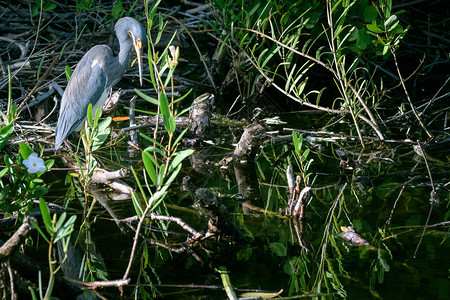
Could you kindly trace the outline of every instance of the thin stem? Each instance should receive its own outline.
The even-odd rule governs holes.
[[[140,219],[139,220],[138,225],[136,229],[136,233],[135,234],[131,252],[130,257],[127,268],[122,279],[125,280],[127,279],[129,274],[136,250],[138,240],[140,231],[142,226],[142,224],[146,217],[147,213],[148,213],[151,206],[152,205],[147,205]]]
[[[53,266],[52,256],[52,252],[54,240],[54,234],[52,234],[51,237],[50,244],[49,242],[48,254],[49,270],[50,274],[49,281],[47,287],[46,292],[44,296],[44,299],[50,299],[52,283],[54,279],[53,280],[54,275]]]
[[[398,75],[400,79],[401,84],[404,91],[409,104],[414,115],[419,122],[419,123],[428,136],[429,138],[433,138],[431,134],[425,126],[422,121],[420,117],[417,113],[415,108],[410,98],[408,91],[406,87],[402,76],[400,70],[396,56],[392,45],[390,45],[389,48],[390,51],[393,56],[394,61]]]

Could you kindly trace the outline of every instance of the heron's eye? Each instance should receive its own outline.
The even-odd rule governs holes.
[[[136,45],[140,48],[142,48],[142,42],[140,38],[139,37],[136,41]]]

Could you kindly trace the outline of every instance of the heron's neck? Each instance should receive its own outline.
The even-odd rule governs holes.
[[[120,51],[118,57],[118,61],[120,65],[120,69],[123,73],[129,66],[130,55],[133,47],[131,39],[126,32],[117,32],[117,36],[119,40],[120,47]]]

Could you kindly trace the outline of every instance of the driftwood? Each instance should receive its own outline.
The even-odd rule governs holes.
[[[201,139],[205,138],[208,133],[209,127],[210,129],[212,110],[212,103],[214,99],[214,95],[206,93],[196,98],[193,102],[193,108],[190,110],[189,115],[190,132],[196,137]]]
[[[246,161],[253,160],[259,148],[263,142],[266,138],[266,131],[264,127],[257,122],[255,122],[246,127],[243,133],[239,142],[235,149],[233,156],[234,160]]]
[[[30,231],[33,230],[33,226],[31,225],[30,220],[37,223],[36,219],[33,217],[29,217],[24,220],[22,224],[19,228],[0,248],[0,261],[8,258],[13,255],[18,248],[22,245],[25,240],[29,235]]]
[[[91,183],[103,184],[112,188],[115,192],[109,192],[108,197],[113,200],[123,200],[131,198],[131,195],[133,191],[133,188],[119,178],[126,178],[129,174],[129,170],[124,168],[114,171],[107,171],[100,168],[96,168],[91,179]],[[81,172],[86,172],[86,169],[80,170],[77,163],[69,156],[65,156],[62,160],[64,164],[72,169],[78,171],[81,175]]]
[[[290,166],[288,166],[286,173],[288,183],[289,193],[289,197],[288,204],[285,210],[285,214],[288,216],[292,216],[297,219],[301,220],[305,218],[305,211],[310,201],[310,197],[309,193],[311,188],[307,186],[302,189],[300,188],[301,180],[301,176],[295,176]]]
[[[94,172],[92,179],[92,183],[101,183],[106,185],[113,189],[114,189],[115,193],[109,193],[110,199],[121,200],[130,199],[133,189],[129,185],[119,178],[126,178],[130,172],[128,170],[123,168],[116,171],[108,171],[98,168]]]

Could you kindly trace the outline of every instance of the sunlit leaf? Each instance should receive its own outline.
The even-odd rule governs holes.
[[[169,178],[169,179],[164,182],[164,187],[168,188],[170,185],[175,179],[181,169],[182,165],[180,163],[175,170],[174,170]]]
[[[143,150],[149,152],[154,152],[158,153],[163,156],[165,157],[165,155],[159,148],[151,146],[148,147]]]
[[[95,111],[94,121],[93,123],[93,127],[97,127],[97,125],[101,116],[102,112],[102,109],[101,108],[97,108]]]
[[[166,169],[166,164],[161,164],[158,171],[156,185],[159,186],[163,185],[164,177]]]
[[[270,299],[275,298],[280,296],[283,291],[283,289],[280,290],[280,291],[276,293],[268,292],[248,292],[240,294],[240,297],[243,298],[262,299]]]
[[[178,142],[179,143],[181,139],[184,135],[189,129],[190,128],[189,126],[187,127],[182,131],[174,142],[173,145],[175,147],[177,147]]]
[[[8,141],[10,136],[13,132],[14,131],[13,124],[9,124],[9,125],[0,128],[0,150],[5,146]]]
[[[193,89],[190,89],[189,91],[184,94],[184,95],[179,98],[175,99],[173,102],[174,104],[179,102],[186,98],[191,92]]]
[[[176,153],[173,160],[172,161],[168,170],[169,174],[170,173],[187,157],[193,154],[194,152],[195,151],[191,149],[187,149]]]
[[[21,157],[25,159],[29,157],[29,156],[33,151],[31,147],[23,142],[20,142],[19,147],[19,153],[21,156]]]
[[[57,231],[56,237],[55,238],[55,242],[56,242],[61,239],[70,237],[70,236],[73,231],[74,224],[76,219],[76,215],[72,215],[64,224],[63,222],[61,229]]]
[[[67,214],[65,211],[64,213],[62,213],[58,219],[57,223],[56,221],[55,230],[57,231],[59,230],[66,218]]]
[[[292,132],[293,138],[294,147],[295,153],[299,156],[300,154],[300,150],[298,137],[296,131],[294,131]]]
[[[50,216],[50,212],[48,207],[44,199],[42,198],[39,199],[39,204],[42,216],[43,221],[47,231],[49,234],[53,234],[51,217]]]
[[[396,15],[392,15],[384,22],[386,23],[384,23],[387,28],[389,28],[393,23],[397,21],[397,17]]]
[[[92,103],[89,103],[87,111],[87,117],[88,123],[90,127],[93,127],[92,118]]]
[[[140,97],[149,102],[155,105],[159,105],[159,101],[158,100],[143,93],[137,89],[135,89],[135,91]]]
[[[135,209],[135,211],[138,217],[141,218],[142,216],[143,211],[141,205],[140,199],[138,195],[134,190],[132,193],[132,199],[133,205]]]
[[[160,96],[160,103],[161,113],[163,117],[163,120],[165,128],[168,132],[173,133],[175,130],[175,121],[171,115],[169,104],[167,97],[165,93],[161,93]]]
[[[378,25],[372,24],[367,24],[366,26],[369,31],[379,34],[379,33],[383,33],[385,31],[377,26]]]
[[[174,116],[170,116],[168,121],[168,125],[167,127],[165,121],[164,123],[165,127],[168,132],[173,133],[175,132],[176,128],[176,124]]]
[[[157,175],[155,170],[155,166],[156,164],[154,163],[155,159],[154,158],[148,151],[143,151],[142,154],[142,156],[145,168],[152,182],[156,185],[157,183]]]
[[[151,198],[149,200],[149,204],[152,208],[149,210],[151,211],[156,207],[157,207],[159,203],[163,200],[166,194],[166,189],[161,189],[161,190],[153,194]]]

